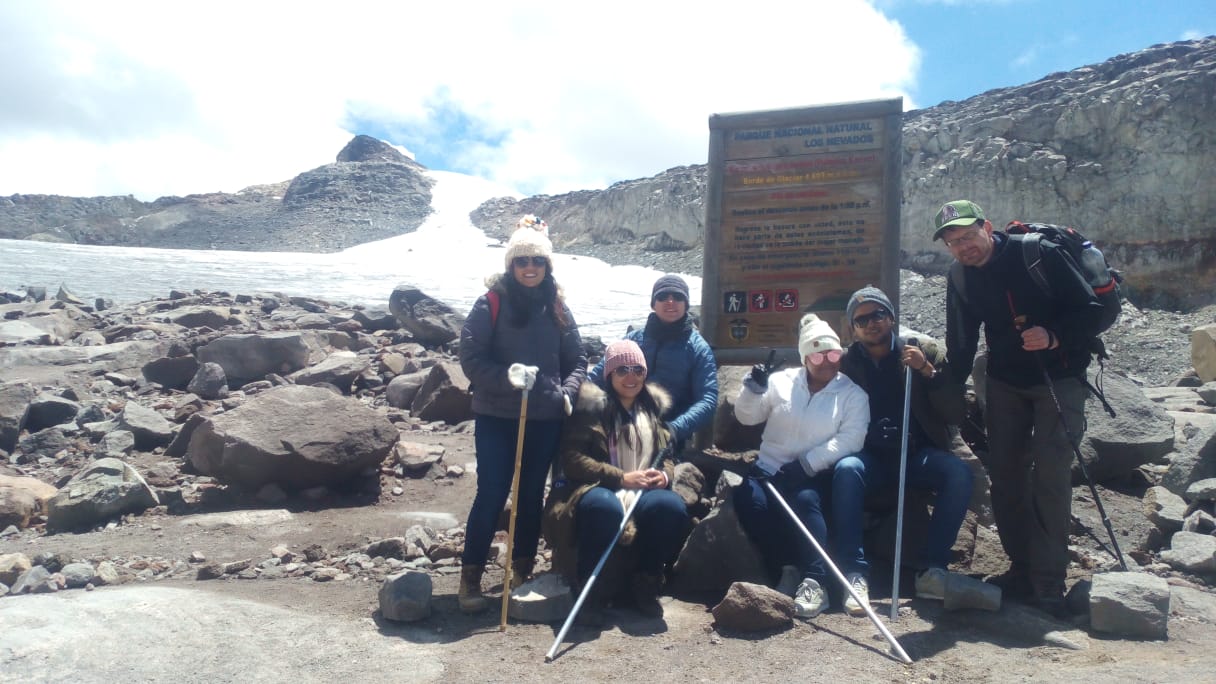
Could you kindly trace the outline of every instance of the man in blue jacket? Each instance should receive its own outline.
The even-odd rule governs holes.
[[[681,277],[669,274],[659,278],[653,286],[651,300],[652,311],[644,328],[630,332],[625,338],[635,341],[646,357],[650,380],[655,381],[672,395],[672,406],[663,417],[671,429],[678,453],[698,430],[712,424],[718,399],[717,367],[711,348],[698,331],[689,315],[689,287]],[[588,375],[591,380],[602,386],[604,363],[602,359]]]

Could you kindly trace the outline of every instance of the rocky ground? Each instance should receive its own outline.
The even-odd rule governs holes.
[[[71,397],[102,422],[135,423],[123,406],[134,403],[160,414],[176,435],[192,422],[189,416],[234,414],[280,382],[255,382],[225,397],[203,399],[141,379],[140,368],[159,354],[193,352],[233,330],[300,332],[310,341],[310,368],[285,377],[284,383],[327,383],[392,422],[402,441],[376,467],[342,486],[241,488],[219,473],[206,474],[171,444],[147,447],[125,442],[116,426],[79,425],[39,438],[23,432],[0,477],[31,477],[60,490],[97,458],[112,456],[131,466],[161,498],[161,504],[100,519],[82,531],[49,533],[45,511],[0,533],[0,559],[21,555],[46,571],[39,593],[0,597],[0,664],[20,680],[235,681],[249,679],[308,681],[354,675],[364,681],[398,681],[403,674],[420,681],[611,679],[626,673],[679,681],[842,679],[857,681],[1037,681],[1102,677],[1122,681],[1202,681],[1216,665],[1216,654],[1203,646],[1216,637],[1216,600],[1208,576],[1162,562],[1160,534],[1145,516],[1144,492],[1162,470],[1144,467],[1101,495],[1132,564],[1167,582],[1172,596],[1167,641],[1121,638],[1090,630],[1085,615],[1062,621],[1010,602],[997,613],[943,610],[941,603],[901,597],[900,619],[890,627],[916,664],[899,665],[871,624],[838,611],[766,633],[741,633],[722,627],[708,611],[721,594],[667,597],[664,620],[647,620],[626,609],[613,609],[606,629],[574,628],[554,664],[543,663],[558,626],[515,622],[501,634],[496,612],[470,618],[455,610],[459,547],[476,480],[471,428],[467,420],[439,421],[390,405],[391,381],[448,362],[443,346],[424,348],[380,315],[311,300],[177,293],[174,297],[81,318],[76,335],[91,335],[93,347],[132,343],[166,344],[134,360],[101,354],[82,364],[64,355],[73,345],[0,349],[0,382],[25,380],[50,393]],[[1109,336],[1117,367],[1150,388],[1166,384],[1189,370],[1187,333],[1207,316],[1131,311]],[[1071,585],[1114,567],[1088,488],[1076,488]],[[395,623],[379,613],[382,580],[404,568],[424,571],[434,584],[431,616],[417,623]],[[960,537],[955,570],[978,577],[1003,570],[1003,555],[981,512],[971,516]],[[940,336],[943,280],[904,272],[903,303],[907,325]],[[322,358],[340,358],[338,343],[370,362],[370,370],[346,377],[309,375]],[[191,323],[178,315],[192,307],[224,311],[230,322]],[[874,609],[886,618],[890,604],[889,579],[874,579]],[[689,272],[691,264],[654,255],[659,270]],[[39,348],[59,355],[56,364],[34,354]],[[492,568],[485,584],[501,583],[501,570]],[[595,254],[631,262],[635,255]],[[223,642],[227,658],[210,655]]]

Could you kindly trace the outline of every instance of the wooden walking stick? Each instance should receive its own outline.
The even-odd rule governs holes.
[[[512,504],[509,519],[506,559],[502,595],[500,631],[506,631],[513,567],[513,550],[519,499],[518,494],[524,442],[529,389],[525,386],[522,393],[516,452],[510,493]]]

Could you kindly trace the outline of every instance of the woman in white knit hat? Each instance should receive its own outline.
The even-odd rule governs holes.
[[[633,607],[647,617],[662,617],[662,609],[657,598],[661,587],[663,565],[675,555],[683,541],[689,518],[682,498],[670,490],[674,477],[674,463],[669,449],[656,464],[655,458],[670,444],[673,435],[661,417],[671,404],[670,394],[649,379],[646,359],[638,345],[630,339],[610,343],[604,353],[604,386],[588,381],[582,385],[574,413],[564,426],[559,455],[566,481],[551,492],[544,523],[545,537],[553,551],[553,567],[579,585],[586,581],[618,529],[625,510],[637,499],[636,509],[618,544],[633,550],[629,594]],[[615,577],[600,577],[580,614],[580,622],[598,623],[608,595],[613,594]]]
[[[475,302],[462,331],[459,352],[462,369],[472,383],[478,487],[467,521],[458,604],[463,612],[478,612],[486,607],[480,583],[499,516],[511,491],[523,388],[529,391],[519,487],[515,501],[516,529],[512,560],[512,589],[530,576],[538,547],[545,481],[556,454],[562,426],[585,377],[587,362],[577,325],[554,278],[547,224],[533,216],[522,218],[507,245],[503,272],[491,275],[486,281],[489,291]]]
[[[826,565],[777,501],[772,500],[761,481],[766,478],[774,484],[808,530],[826,549],[828,540],[822,500],[830,494],[833,465],[839,460],[862,449],[869,422],[869,404],[865,392],[839,371],[843,350],[836,332],[814,314],[808,314],[801,320],[798,347],[803,366],[771,373],[765,365],[757,365],[746,378],[735,404],[735,415],[744,426],[766,423],[755,469],[734,492],[735,511],[750,539],[755,542],[774,576],[787,565],[795,566],[802,579],[793,589],[797,616],[812,618],[829,607]]]

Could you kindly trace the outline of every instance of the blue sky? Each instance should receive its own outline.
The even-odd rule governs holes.
[[[211,1],[203,13],[194,4],[153,0],[0,2],[0,194],[133,195],[140,199],[221,191],[289,180],[300,172],[331,162],[354,134],[371,134],[399,146],[429,168],[467,173],[531,195],[597,188],[706,160],[709,115],[904,96],[906,110],[964,98],[1162,43],[1216,34],[1216,0],[1162,2],[1039,0],[757,0],[709,11],[702,0],[617,0],[607,5],[538,0],[406,3],[381,0]]]

